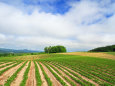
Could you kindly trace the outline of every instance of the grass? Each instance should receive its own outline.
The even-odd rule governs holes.
[[[105,52],[105,53],[113,55],[115,55],[115,52]]]

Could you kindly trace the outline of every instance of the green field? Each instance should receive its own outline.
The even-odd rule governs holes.
[[[29,55],[25,56],[9,57],[1,57],[0,60],[0,79],[2,79],[2,81],[0,81],[0,85],[11,86],[35,86],[32,84],[35,84],[37,86],[52,86],[56,85],[61,86],[115,86],[115,60],[109,59],[84,56],[72,55],[54,54],[41,54],[39,55]],[[17,81],[21,76],[19,76],[21,72],[23,72],[22,75],[22,79],[19,84],[16,84]],[[7,72],[12,72],[12,71],[16,66],[20,66],[16,68],[10,76],[8,76]],[[6,75],[7,79],[2,77]],[[35,82],[34,83],[31,79],[35,80]],[[26,65],[28,67],[25,67]],[[44,77],[41,76],[43,75]],[[25,68],[25,71],[24,69]],[[36,76],[33,76],[34,75]]]

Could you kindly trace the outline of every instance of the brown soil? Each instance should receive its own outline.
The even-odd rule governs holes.
[[[16,71],[23,63],[20,64],[14,67],[3,73],[0,77],[0,85],[4,85],[8,78],[12,76],[14,72],[15,74]]]
[[[52,83],[53,86],[62,86],[56,79],[53,75],[47,68],[48,67],[44,66],[40,61],[40,63],[43,67],[44,70],[50,79],[51,79]]]
[[[17,63],[15,63],[10,65],[9,65],[2,68],[0,68],[0,71],[4,69],[13,65]]]
[[[1,64],[0,63],[0,67],[7,64],[11,63],[13,62],[9,62]]]
[[[16,78],[11,84],[11,86],[20,86],[21,81],[23,80],[23,76],[25,71],[28,66],[28,62],[29,63],[28,61],[26,64],[18,74]]]
[[[31,65],[28,75],[28,78],[26,84],[26,86],[36,86],[36,82],[35,73],[35,67],[33,62],[32,60]]]
[[[69,86],[71,86],[66,80],[62,78],[63,77],[59,75],[54,69],[50,67],[61,79]]]
[[[38,62],[37,64],[39,71],[41,77],[42,83],[42,85],[40,86],[48,86],[48,85],[47,81],[46,81],[41,69],[39,65],[38,66]]]
[[[65,68],[67,69],[74,73],[75,73],[85,80],[90,82],[96,86],[100,86],[92,80],[89,79],[76,72],[66,67]],[[70,73],[67,71],[66,71],[66,72]],[[64,67],[64,66],[63,65],[63,67]]]
[[[65,76],[70,80],[76,84],[76,86],[81,86],[73,80],[61,70],[54,66],[55,65],[49,64],[51,65],[57,69],[62,75],[64,77]],[[71,75],[70,72],[69,74]],[[65,71],[65,70],[64,69],[64,71]]]
[[[110,59],[114,59],[115,61],[115,56],[113,55],[108,54],[104,53],[97,53],[85,52],[72,52],[68,53],[61,53],[59,54],[72,55],[77,55],[84,56],[97,57]]]

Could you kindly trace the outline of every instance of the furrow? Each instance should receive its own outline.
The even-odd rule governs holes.
[[[24,65],[24,69],[23,67],[22,69],[18,74],[16,78],[11,84],[11,86],[20,86],[21,81],[23,80],[23,76],[25,71],[28,66],[28,62],[29,63],[28,61],[25,66]]]
[[[56,79],[52,73],[48,70],[46,66],[41,63],[40,63],[48,76],[51,80],[52,81],[52,85],[55,86],[62,86]]]
[[[48,86],[48,84],[46,80],[40,67],[38,63],[37,64],[41,78],[42,82],[42,85],[40,86]]]

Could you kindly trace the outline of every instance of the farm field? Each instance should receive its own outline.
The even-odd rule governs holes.
[[[0,57],[0,86],[115,86],[115,60],[113,55],[110,55],[105,53],[104,55],[106,55],[106,58],[102,57],[99,58],[99,56],[97,57],[90,55],[92,56],[87,56],[88,54],[88,52],[86,56],[80,55],[71,55],[67,53],[63,54],[49,54],[31,55],[26,56],[8,57]],[[109,57],[107,59],[107,56],[112,56],[113,57],[109,59]]]

